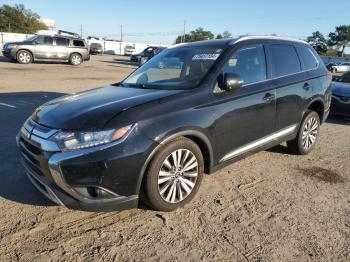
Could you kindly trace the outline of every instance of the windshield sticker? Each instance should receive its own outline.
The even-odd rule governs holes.
[[[195,54],[192,59],[193,60],[216,60],[219,56],[221,54]]]

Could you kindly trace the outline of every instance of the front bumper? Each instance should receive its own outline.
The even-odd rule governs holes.
[[[129,139],[136,142],[138,146],[133,143],[127,143],[123,140],[113,143],[87,149],[68,152],[59,152],[57,148],[47,140],[56,130],[52,130],[47,133],[39,132],[34,128],[29,135],[23,133],[23,129],[27,125],[25,124],[21,131],[16,137],[17,145],[21,154],[22,162],[29,178],[35,186],[47,197],[57,204],[64,205],[70,208],[75,209],[91,211],[112,211],[130,208],[137,207],[138,203],[138,196],[141,176],[140,171],[142,169],[146,154],[143,150],[149,146],[152,141],[143,137],[139,138]],[[100,195],[94,195],[90,193],[92,189],[101,193]],[[128,134],[132,137],[133,133]]]
[[[10,59],[16,59],[16,54],[17,50],[13,49],[3,49],[2,52],[2,54],[6,57]]]
[[[344,100],[340,97],[334,96],[332,97],[331,110],[331,114],[333,115],[337,115],[341,116],[350,117],[350,99],[346,100]]]

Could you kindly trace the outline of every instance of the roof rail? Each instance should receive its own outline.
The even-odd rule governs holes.
[[[71,32],[62,30],[58,30],[57,34],[60,35],[65,35],[74,36],[72,37],[80,38],[80,35],[76,33]]]

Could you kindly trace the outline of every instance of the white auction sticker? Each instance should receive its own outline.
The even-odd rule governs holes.
[[[197,54],[193,56],[192,60],[216,60],[219,56],[221,54]]]

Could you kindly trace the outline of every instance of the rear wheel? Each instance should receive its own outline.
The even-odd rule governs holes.
[[[145,185],[146,203],[151,205],[154,209],[162,211],[172,211],[182,206],[192,200],[199,188],[203,175],[204,163],[202,154],[200,148],[193,142],[186,138],[179,138],[165,145],[156,155],[151,162],[146,177]]]
[[[305,115],[303,120],[300,126],[297,137],[293,140],[287,142],[288,147],[293,153],[303,155],[310,153],[313,150],[318,139],[320,126],[320,119],[317,113],[313,111],[308,111]]]
[[[17,57],[17,61],[21,64],[28,64],[32,62],[33,61],[33,57],[31,53],[28,51],[24,50],[20,50],[19,52],[18,50]]]
[[[69,61],[71,65],[80,65],[82,62],[82,57],[81,55],[77,53],[73,53],[70,57],[70,60]]]

